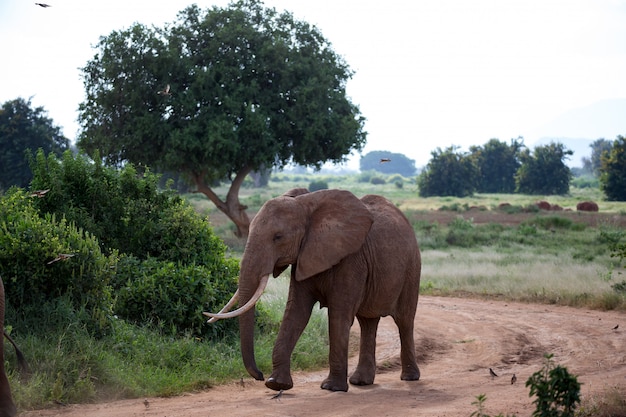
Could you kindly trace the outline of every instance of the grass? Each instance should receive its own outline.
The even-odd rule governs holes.
[[[55,326],[56,330],[34,332],[24,336],[14,334],[29,363],[32,373],[27,380],[16,372],[15,354],[7,349],[8,371],[14,398],[19,409],[33,409],[49,407],[55,404],[90,402],[146,396],[170,396],[207,388],[243,377],[250,378],[242,365],[238,339],[234,338],[215,343],[189,336],[181,337],[165,336],[153,328],[132,325],[117,319],[110,334],[102,338],[93,338],[82,328],[71,321],[62,326]],[[282,276],[270,281],[259,305],[267,314],[269,321],[260,325],[261,331],[257,333],[255,350],[258,367],[265,372],[270,372],[272,350],[286,300],[289,278]],[[325,310],[316,309],[308,326],[297,344],[292,360],[293,370],[324,368],[328,358],[327,328]],[[42,328],[46,327],[45,316],[40,319]],[[6,320],[12,322],[11,314]]]
[[[355,176],[320,177],[313,175],[277,174],[263,189],[243,188],[240,197],[251,217],[265,201],[296,187],[307,187],[310,181],[324,179],[333,188],[349,189],[357,195],[383,194],[408,214],[421,246],[423,261],[422,294],[473,296],[608,309],[626,310],[626,291],[618,291],[626,277],[614,258],[610,258],[610,246],[625,239],[626,202],[602,202],[598,189],[575,189],[567,196],[479,195],[465,199],[442,197],[420,198],[411,179],[404,179],[401,188],[390,182],[379,185],[359,181]],[[16,325],[14,335],[28,358],[33,372],[29,381],[21,381],[15,370],[15,355],[7,349],[6,358],[15,399],[20,409],[44,408],[55,402],[91,402],[105,399],[176,395],[247,377],[240,358],[238,339],[212,343],[192,337],[172,338],[150,328],[116,322],[112,334],[95,340],[70,321],[54,330],[20,334]],[[538,200],[545,200],[572,209],[579,200],[595,200],[608,218],[598,225],[590,226],[585,215],[534,212],[511,224],[478,223],[478,212],[469,210],[473,205],[488,213],[504,202],[521,209]],[[271,368],[271,353],[287,297],[288,277],[282,276],[271,281],[259,305],[268,321],[260,323],[256,341],[256,358],[261,371],[268,372]],[[316,309],[294,352],[292,369],[318,369],[326,366],[328,352],[325,310]],[[240,257],[243,251],[243,242],[236,238],[230,221],[201,194],[187,194],[187,198],[199,212],[207,215],[216,232],[230,246],[229,256]],[[216,193],[224,197],[228,188],[218,186]],[[608,401],[608,397],[594,400],[598,404]],[[510,219],[518,215],[514,209]],[[7,322],[12,323],[9,311]]]

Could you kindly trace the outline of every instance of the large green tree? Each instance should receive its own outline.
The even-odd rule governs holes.
[[[523,138],[511,139],[511,144],[509,145],[496,139],[492,139],[482,146],[474,146],[470,147],[470,151],[475,161],[479,171],[477,186],[477,191],[483,193],[513,193],[515,190],[515,175],[520,165],[519,157],[521,150],[524,146],[523,142]]]
[[[425,168],[420,174],[417,179],[419,190],[419,195],[423,197],[436,196],[449,196],[464,197],[472,195],[476,188],[476,183],[478,176],[478,168],[470,154],[458,152],[458,147],[452,146],[442,150],[438,148],[430,153],[432,157]]]
[[[63,136],[59,127],[54,125],[52,119],[48,118],[43,107],[32,108],[30,99],[17,98],[4,103],[0,109],[0,167],[0,190],[7,189],[12,186],[27,187],[32,177],[25,151],[29,149],[34,152],[41,148],[45,153],[60,155],[69,148],[69,140]]]
[[[102,38],[95,48],[97,52],[82,70],[87,99],[80,105],[79,121],[82,127],[78,145],[92,155],[97,149],[108,162],[121,164],[125,161],[152,166],[156,169],[185,173],[206,196],[236,224],[240,236],[248,235],[249,218],[239,200],[240,185],[250,172],[272,166],[280,168],[290,163],[319,168],[325,162],[343,163],[353,150],[361,150],[365,143],[364,119],[359,110],[346,96],[346,82],[354,74],[316,27],[295,19],[288,11],[280,13],[257,0],[241,0],[224,7],[203,10],[193,5],[180,12],[176,21],[164,28],[151,28],[138,24]],[[233,180],[224,201],[215,193],[210,184],[228,178]]]
[[[602,190],[605,194],[607,199],[613,201],[626,201],[626,137],[619,135],[612,144],[610,152],[604,152],[601,157],[600,178],[600,185]]]
[[[564,160],[574,153],[569,150],[561,143],[555,142],[549,144],[535,147],[533,152],[526,149],[520,153],[521,165],[516,174],[516,192],[529,194],[560,195],[566,194],[569,190],[570,181],[572,177],[572,173],[565,163]]]

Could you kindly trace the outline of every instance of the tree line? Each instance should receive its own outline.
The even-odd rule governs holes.
[[[438,148],[431,153],[432,157],[417,179],[420,196],[450,196],[463,197],[478,193],[519,193],[535,195],[560,195],[568,193],[573,173],[564,161],[574,153],[558,142],[535,147],[532,151],[523,145],[523,138],[512,139],[509,144],[493,138],[481,146],[471,146],[469,152],[461,152],[457,146],[451,146],[444,149]],[[626,138],[619,136],[613,141],[598,139],[591,144],[592,152],[591,158],[584,160],[585,170],[590,173],[599,177],[600,187],[609,201],[626,201]]]

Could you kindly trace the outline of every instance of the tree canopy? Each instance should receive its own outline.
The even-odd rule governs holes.
[[[415,161],[400,153],[394,153],[386,151],[371,151],[361,157],[359,164],[360,164],[360,170],[362,171],[374,170],[382,173],[391,174],[398,174],[409,177],[415,175],[416,172]]]
[[[509,145],[496,139],[489,140],[484,146],[477,146],[469,147],[479,171],[477,183],[477,191],[483,193],[513,193],[515,190],[515,175],[520,165],[519,155],[523,146],[523,138],[511,139],[511,144]]]
[[[4,103],[0,109],[0,167],[0,190],[7,189],[12,186],[27,187],[32,177],[25,151],[29,149],[34,152],[41,148],[45,153],[52,153],[56,155],[61,155],[63,151],[69,149],[69,140],[62,135],[60,128],[54,125],[52,119],[48,118],[43,107],[32,108],[30,99],[17,98]]]
[[[570,181],[572,177],[572,173],[565,163],[564,160],[574,153],[570,150],[566,149],[563,144],[553,142],[547,145],[535,147],[533,152],[526,149],[521,152],[520,157],[522,163],[516,174],[516,186],[517,192],[529,194],[559,195],[566,194],[569,190]]]
[[[602,190],[605,194],[607,199],[611,201],[626,201],[626,137],[620,135],[613,141],[610,152],[602,152],[600,172],[600,185]]]
[[[476,180],[478,176],[478,169],[471,155],[458,152],[454,145],[443,150],[439,148],[431,152],[432,158],[418,177],[419,195],[423,197],[436,196],[449,196],[464,197],[472,195],[476,188]]]
[[[78,144],[92,156],[97,149],[106,161],[119,164],[128,161],[165,170],[185,173],[206,196],[237,225],[239,234],[245,237],[250,221],[238,197],[239,189],[245,177],[252,171],[271,166],[281,168],[290,163],[319,168],[325,162],[343,163],[353,150],[361,150],[365,143],[364,119],[359,110],[346,96],[346,82],[354,74],[316,27],[294,19],[290,13],[264,7],[260,0],[241,0],[222,8],[215,7],[205,10],[193,5],[180,12],[176,21],[164,28],[149,28],[139,23],[101,38],[95,48],[97,52],[82,70],[87,99],[79,107],[79,121],[82,128]],[[227,178],[232,179],[231,188],[223,202],[208,185]]]

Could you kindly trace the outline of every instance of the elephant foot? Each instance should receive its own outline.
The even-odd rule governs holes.
[[[347,392],[348,390],[348,385],[344,378],[343,382],[334,380],[327,378],[322,383],[320,388],[332,391],[340,391]]]
[[[418,367],[416,366],[407,366],[403,368],[401,375],[401,380],[408,381],[416,381],[420,379],[420,372]]]
[[[270,376],[265,383],[266,386],[271,389],[276,391],[287,390],[293,388],[293,379],[289,376],[287,380],[283,380],[281,381],[278,377]]]
[[[374,375],[367,375],[372,373],[367,373],[361,372],[357,369],[351,376],[349,380],[350,384],[358,386],[372,385],[374,381]]]

